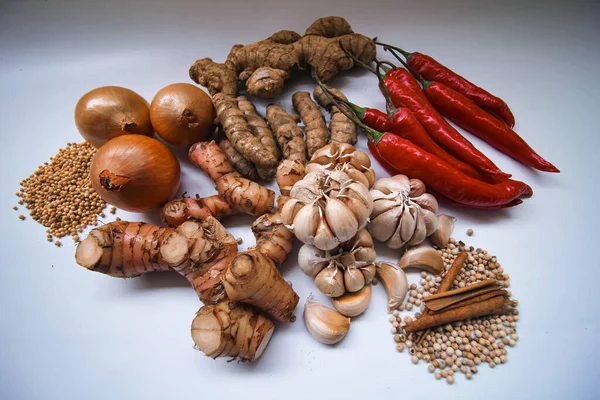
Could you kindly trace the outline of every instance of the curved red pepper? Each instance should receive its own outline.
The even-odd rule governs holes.
[[[397,80],[413,90],[416,94],[425,96],[423,89],[421,85],[413,75],[407,70],[403,68],[394,68],[396,69],[391,69],[386,73],[386,77],[388,77],[391,79]]]
[[[537,154],[519,135],[506,125],[480,108],[476,104],[460,93],[439,82],[426,82],[424,92],[435,108],[460,127],[472,133],[505,154],[522,163],[542,171],[551,172],[560,172],[556,167]]]
[[[478,150],[465,138],[448,123],[444,118],[429,102],[425,97],[417,94],[411,89],[399,81],[386,77],[384,80],[390,94],[391,100],[395,107],[407,107],[412,111],[417,119],[431,137],[442,147],[455,157],[471,165],[475,168],[485,173],[510,177],[510,175],[503,172],[488,158]]]
[[[408,65],[427,80],[440,82],[462,94],[481,107],[490,111],[501,119],[511,128],[515,126],[515,119],[508,105],[500,98],[495,96],[449,69],[431,57],[418,52],[406,53]]]
[[[515,200],[522,196],[531,196],[532,192],[531,188],[523,182],[509,180],[496,184],[490,184],[479,181],[464,174],[439,158],[426,152],[409,141],[391,133],[381,133],[374,130],[369,133],[374,135],[374,144],[378,155],[396,170],[413,178],[417,178],[423,181],[427,187],[455,202],[465,206],[480,208],[496,208],[509,207],[515,205]]]

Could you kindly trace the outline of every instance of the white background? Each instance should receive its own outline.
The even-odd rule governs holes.
[[[314,398],[336,399],[423,396],[434,398],[595,398],[600,387],[598,363],[598,229],[599,105],[600,25],[598,4],[528,2],[438,2],[357,1],[337,4],[333,1],[259,2],[145,1],[0,1],[0,118],[1,124],[0,247],[0,399],[93,399]],[[390,332],[383,288],[377,286],[367,314],[354,320],[349,335],[339,346],[327,347],[310,338],[301,320],[301,306],[315,287],[290,258],[281,271],[301,296],[297,323],[278,327],[266,352],[257,364],[214,361],[193,350],[188,326],[200,304],[184,279],[168,272],[123,281],[87,271],[74,263],[74,243],[67,237],[61,249],[46,242],[44,229],[30,219],[19,221],[14,210],[19,182],[68,141],[81,141],[73,122],[73,107],[82,93],[102,85],[128,86],[149,100],[161,87],[174,82],[189,82],[187,70],[196,59],[208,56],[222,62],[233,44],[254,42],[284,28],[302,33],[314,19],[329,15],[345,16],[356,31],[435,56],[439,60],[507,101],[517,117],[516,129],[540,153],[563,171],[558,175],[539,173],[523,167],[473,137],[472,141],[506,171],[531,184],[536,194],[519,207],[495,213],[442,208],[458,217],[455,237],[465,240],[467,227],[476,231],[467,242],[495,253],[512,280],[511,290],[520,303],[519,344],[508,352],[508,363],[493,370],[484,365],[471,383],[460,374],[454,387],[434,380],[423,364],[412,366],[407,353],[397,354]],[[354,71],[332,81],[358,104],[383,108],[374,77]],[[212,183],[180,153],[184,174],[182,189],[207,195],[213,193]],[[250,217],[226,220],[234,235],[245,238],[242,248],[253,244],[249,229]],[[290,84],[279,101],[291,111],[290,98],[294,90],[314,88],[307,76]],[[123,219],[156,221],[156,216],[120,214]],[[382,250],[380,258],[395,262],[396,253]]]

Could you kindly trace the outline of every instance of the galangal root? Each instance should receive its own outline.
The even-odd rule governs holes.
[[[266,117],[269,124],[282,151],[282,158],[301,162],[303,165],[306,161],[306,143],[304,139],[304,135],[302,129],[297,125],[299,117],[290,115],[282,107],[272,104],[267,106],[266,113]]]
[[[201,300],[206,303],[215,303],[224,299],[226,295],[221,280],[230,263],[237,254],[237,242],[215,218],[208,216],[199,222],[186,221],[177,228],[164,228],[140,222],[113,222],[92,230],[88,236],[78,245],[75,257],[78,264],[88,269],[115,277],[129,278],[156,271],[176,271],[190,282]]]
[[[244,178],[234,170],[226,155],[214,141],[197,143],[191,147],[189,155],[192,162],[197,165],[215,182],[218,193],[233,210],[254,215],[260,215],[272,212],[274,208],[275,194],[272,190],[266,188],[257,183]]]
[[[188,71],[191,79],[208,89],[211,95],[221,93],[234,98],[237,94],[238,81],[245,81],[250,94],[265,98],[272,98],[279,95],[285,79],[292,70],[297,68],[312,69],[324,82],[340,72],[352,68],[355,62],[346,54],[344,49],[366,65],[375,60],[376,50],[374,42],[368,37],[354,32],[346,20],[340,17],[331,16],[315,20],[302,36],[290,30],[279,31],[267,39],[247,45],[234,45],[224,63],[215,63],[211,58],[204,58],[196,61]]]
[[[235,171],[241,174],[243,177],[253,181],[258,181],[259,177],[256,167],[238,151],[232,143],[224,135],[218,134],[218,144],[221,149],[227,156]]]
[[[313,98],[324,108],[329,111],[331,116],[329,128],[330,132],[330,142],[346,143],[354,145],[357,141],[357,132],[356,125],[337,107],[333,103],[328,95],[323,90],[319,85],[313,91]],[[347,101],[346,97],[342,92],[337,89],[328,87],[331,94]]]
[[[312,100],[309,92],[297,92],[292,95],[292,100],[294,108],[299,114],[305,126],[307,154],[309,158],[319,149],[323,147],[327,144],[329,135],[328,129],[320,107]]]

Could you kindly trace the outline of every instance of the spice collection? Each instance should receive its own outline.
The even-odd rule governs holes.
[[[118,87],[97,88],[85,94],[75,106],[75,122],[86,143],[70,143],[21,183],[18,205],[30,210],[30,217],[47,227],[48,242],[70,234],[77,244],[74,259],[81,267],[114,277],[134,277],[155,271],[175,271],[187,279],[203,304],[190,323],[194,347],[211,358],[224,357],[254,362],[264,353],[278,323],[293,322],[300,298],[278,270],[293,250],[294,240],[302,242],[297,263],[314,287],[331,299],[331,308],[311,297],[304,302],[303,320],[310,335],[327,346],[345,339],[353,320],[368,309],[376,282],[387,292],[391,329],[398,352],[408,352],[414,364],[425,363],[434,377],[454,384],[456,372],[471,380],[483,362],[493,367],[507,362],[507,350],[517,343],[518,302],[511,297],[509,278],[495,255],[453,239],[454,217],[439,213],[440,206],[493,210],[516,206],[534,194],[532,188],[499,168],[447,120],[527,166],[546,172],[560,171],[540,156],[513,130],[515,119],[507,104],[426,55],[404,51],[354,32],[343,17],[324,17],[314,22],[303,35],[284,30],[254,44],[234,46],[224,64],[203,57],[189,68],[189,78],[209,91],[184,82],[163,87],[150,103],[131,90]],[[359,106],[338,90],[322,82],[353,67],[365,68],[377,75],[387,106],[385,111]],[[175,146],[189,149],[189,159],[215,183],[202,196],[173,198],[180,188],[180,162],[171,150]],[[276,99],[295,68],[309,70],[317,83],[313,92],[296,92],[291,98],[296,115],[276,104],[268,105],[263,117],[251,98]],[[250,228],[257,242],[246,251],[238,251],[238,242],[220,222],[233,214],[248,214],[257,217]],[[118,209],[141,213],[161,209],[162,226],[118,219],[97,227],[108,203],[111,215]],[[377,260],[378,245],[397,251],[397,263]],[[354,148],[360,129],[367,138],[370,155]],[[405,68],[376,58],[379,45]],[[378,162],[391,176],[376,177],[371,162]],[[421,279],[410,285],[405,270],[419,270]],[[261,184],[275,178],[280,195]],[[242,82],[245,86],[245,96],[237,96]]]

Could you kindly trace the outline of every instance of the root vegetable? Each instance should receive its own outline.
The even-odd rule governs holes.
[[[274,323],[260,313],[247,306],[224,301],[213,305],[208,305],[201,308],[192,322],[191,333],[196,348],[208,356],[214,358],[220,357],[239,358],[243,360],[255,361],[262,355],[270,340],[274,330]]]
[[[277,269],[273,260],[254,249],[239,254],[232,260],[231,264],[224,277],[223,281],[227,295],[231,300],[250,304],[260,309],[280,322],[288,322],[292,316],[299,299],[289,283],[284,280]]]
[[[90,177],[93,188],[106,202],[126,211],[139,212],[146,212],[162,206],[173,197],[179,188],[180,180],[180,166],[172,152],[163,144],[157,140],[141,135],[125,135],[114,138],[100,148],[92,160],[90,168]]]
[[[190,158],[194,164],[198,165],[216,184],[217,190],[219,194],[230,206],[234,210],[254,215],[260,215],[272,212],[274,207],[275,195],[273,191],[240,176],[233,168],[227,157],[214,141],[209,142],[201,142],[194,145],[190,149]]]
[[[150,224],[131,222],[114,222],[95,229],[78,245],[75,257],[78,264],[88,269],[111,276],[125,278],[138,276],[149,272],[173,270],[185,277],[192,285],[201,300],[208,303],[215,303],[225,298],[225,292],[221,280],[231,261],[237,255],[237,242],[215,218],[209,216],[200,222],[186,221],[177,228],[163,228]]]
[[[346,335],[350,328],[350,318],[346,317],[334,310],[321,304],[310,298],[309,298],[305,304],[303,319],[308,330],[315,339],[324,344],[334,344],[342,340]]]
[[[345,53],[343,48],[366,64],[372,63],[376,55],[375,45],[370,38],[353,32],[347,21],[339,17],[330,16],[316,20],[306,31],[304,36],[288,30],[280,31],[261,41],[247,45],[234,45],[224,64],[216,63],[209,58],[197,60],[190,68],[189,73],[191,79],[207,88],[211,94],[222,93],[229,96],[236,96],[238,81],[249,80],[248,89],[254,94],[269,98],[280,91],[284,81],[283,74],[289,74],[293,69],[300,68],[311,69],[324,81],[343,71],[354,67],[354,61]]]
[[[247,122],[254,135],[258,138],[265,149],[277,160],[279,160],[279,151],[272,132],[263,118],[258,113],[253,103],[244,96],[239,96],[237,99],[238,108],[242,111]],[[275,175],[275,168],[265,168],[258,166],[257,168],[258,175],[264,180],[269,180]]]
[[[264,255],[272,259],[277,265],[281,265],[286,259],[288,255],[293,249],[293,243],[294,235],[282,222],[279,212],[272,214],[265,214],[255,220],[252,226],[252,231],[256,239],[256,244],[255,249]]]
[[[240,154],[229,140],[225,137],[221,136],[218,143],[220,148],[226,155],[235,170],[245,178],[254,181],[256,181],[260,178],[254,165],[241,154]]]
[[[297,92],[292,96],[292,100],[294,108],[299,114],[305,126],[307,152],[309,158],[319,149],[323,147],[327,144],[329,134],[321,109],[311,98],[309,92]]]
[[[172,200],[163,207],[161,213],[161,220],[169,226],[176,227],[189,220],[196,221],[200,221],[211,215],[218,220],[225,217],[237,213],[220,195],[214,195],[206,198],[183,198]]]
[[[280,190],[281,195],[277,206],[282,207],[285,202],[289,198],[290,192],[294,184],[301,180],[305,175],[305,167],[301,161],[285,159],[287,160],[282,160],[277,169],[276,176],[276,181]]]
[[[282,158],[297,161],[303,164],[306,162],[306,144],[304,139],[304,135],[301,128],[297,124],[299,120],[297,116],[293,116],[287,113],[284,109],[279,106],[271,104],[267,108],[266,114],[268,122],[282,151]]]
[[[147,101],[134,91],[125,88],[113,86],[107,86],[94,89],[82,96],[75,107],[75,121],[77,128],[84,139],[98,149],[105,143],[118,136],[130,134],[136,134],[152,136],[153,130],[151,123],[149,105]]]
[[[370,188],[375,183],[375,174],[371,168],[371,162],[369,156],[362,151],[358,150],[350,144],[333,142],[315,152],[306,168],[306,174],[319,169],[334,170],[340,170],[346,174],[351,178]]]
[[[331,142],[346,143],[354,145],[357,141],[357,132],[356,125],[337,107],[333,103],[330,99],[324,92],[320,86],[317,86],[313,92],[313,96],[319,104],[330,112],[330,122],[329,126]],[[329,88],[331,94],[347,101],[347,99],[342,92],[337,89]]]
[[[189,146],[196,142],[209,140],[214,130],[214,109],[210,97],[201,89],[193,85],[185,83],[175,83],[162,88],[154,97],[150,106],[150,117],[152,125],[160,137],[167,142],[176,146]]]
[[[259,138],[255,137],[250,127],[238,105],[236,99],[220,93],[213,96],[213,103],[216,111],[217,119],[224,131],[226,136],[239,153],[258,167],[265,168],[276,168],[278,163],[276,157],[268,150],[264,147]]]

